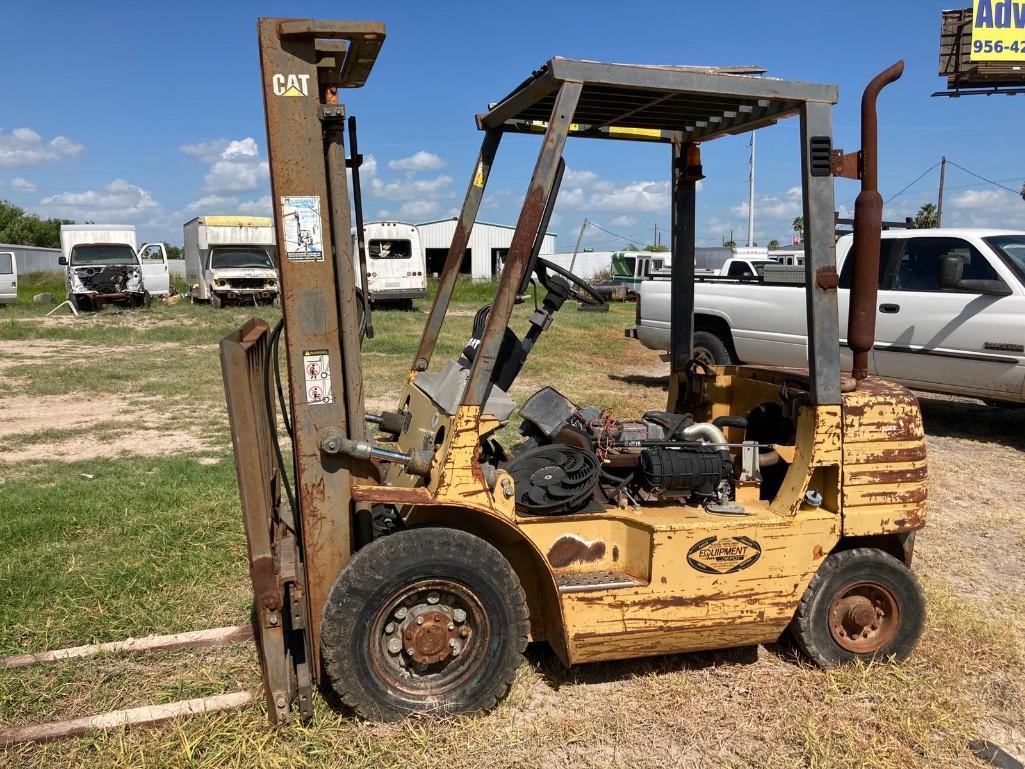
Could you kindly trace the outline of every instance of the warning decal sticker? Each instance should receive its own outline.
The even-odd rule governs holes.
[[[303,361],[306,396],[307,403],[311,405],[328,404],[332,403],[329,356],[327,350],[305,350],[303,354]]]
[[[281,200],[283,227],[285,239],[285,249],[288,260],[293,262],[324,261],[322,225],[319,196],[283,196]]]

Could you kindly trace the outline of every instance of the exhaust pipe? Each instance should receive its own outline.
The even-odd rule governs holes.
[[[856,199],[853,229],[853,243],[851,256],[854,260],[848,323],[847,344],[854,354],[852,374],[856,380],[864,379],[868,372],[868,355],[874,344],[880,255],[883,202],[878,190],[878,126],[876,102],[882,88],[900,78],[904,69],[904,61],[900,60],[873,78],[864,90],[861,107],[861,190]]]

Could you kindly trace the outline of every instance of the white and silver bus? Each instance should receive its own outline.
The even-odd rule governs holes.
[[[377,221],[364,223],[364,235],[367,248],[367,268],[370,299],[374,304],[396,302],[411,305],[412,300],[426,296],[426,269],[425,256],[417,226],[409,223],[390,221]],[[356,281],[359,286],[359,258],[355,229],[353,228],[353,251],[356,261]]]

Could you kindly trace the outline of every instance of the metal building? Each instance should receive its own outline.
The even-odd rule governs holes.
[[[61,249],[9,244],[0,244],[0,251],[11,251],[15,253],[19,274],[41,271],[63,271],[63,267],[58,264],[58,260],[61,254]]]
[[[462,263],[461,273],[469,275],[475,280],[491,280],[499,271],[508,251],[515,228],[510,226],[480,221],[475,221]],[[425,252],[428,275],[440,273],[451,244],[456,224],[456,217],[426,222],[417,224]],[[542,255],[555,253],[556,234],[548,232],[544,238],[540,253]]]

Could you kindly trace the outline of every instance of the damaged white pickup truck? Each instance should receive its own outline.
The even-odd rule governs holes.
[[[62,225],[60,233],[62,252],[59,263],[65,267],[67,298],[78,311],[95,310],[108,303],[142,306],[149,300],[144,278],[143,266],[136,250],[135,227],[128,225]]]

